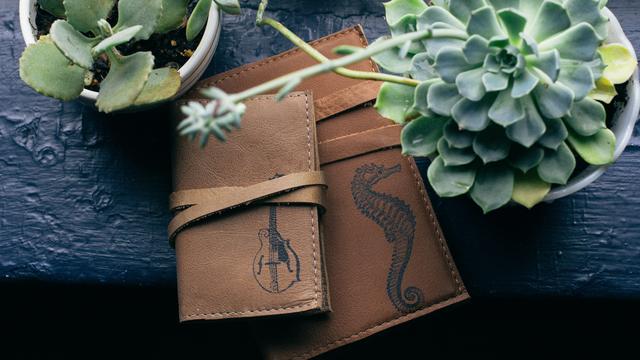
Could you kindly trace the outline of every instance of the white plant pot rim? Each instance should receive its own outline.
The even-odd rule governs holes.
[[[213,1],[208,21],[200,42],[190,59],[178,70],[182,80],[182,84],[176,96],[177,98],[187,92],[197,81],[207,68],[212,59],[218,44],[221,30],[221,12]],[[35,35],[37,30],[34,21],[32,23],[31,14],[37,0],[20,0],[19,10],[21,31],[26,46],[36,43],[37,40]],[[97,100],[98,92],[84,89],[80,96],[83,99],[93,103]]]
[[[627,91],[628,101],[624,108],[618,111],[613,121],[611,130],[615,133],[617,140],[614,156],[615,161],[621,156],[631,139],[640,111],[640,85],[638,68],[627,84]],[[603,175],[610,165],[605,166],[590,166],[572,178],[567,185],[554,188],[544,200],[550,202],[569,196],[583,189],[591,184]],[[607,7],[603,10],[610,20],[609,29],[609,36],[606,43],[619,43],[627,47],[637,60],[636,52],[632,44],[625,34],[621,25],[614,14]]]

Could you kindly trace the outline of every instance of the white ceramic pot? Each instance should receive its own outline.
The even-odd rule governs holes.
[[[614,115],[611,130],[615,133],[617,140],[615,152],[615,159],[617,160],[625,150],[632,136],[640,111],[640,86],[638,69],[628,83],[627,88],[628,99],[625,108],[617,109]],[[567,185],[555,188],[550,193],[545,200],[549,202],[569,196],[583,189],[591,184],[604,174],[609,166],[590,166],[571,179]],[[610,18],[608,43],[620,43],[627,47],[636,58],[636,53],[631,43],[624,33],[622,27],[614,14],[605,8],[606,15]]]
[[[214,2],[209,15],[209,19],[204,31],[201,41],[191,57],[179,70],[182,81],[181,86],[176,96],[179,97],[188,91],[198,81],[205,71],[210,63],[217,48],[221,30],[221,13]],[[20,0],[20,5],[19,10],[21,30],[24,40],[27,46],[36,42],[37,29],[35,20],[36,16],[36,4],[37,0]],[[97,92],[85,89],[79,97],[83,100],[90,103],[95,103],[98,96]]]

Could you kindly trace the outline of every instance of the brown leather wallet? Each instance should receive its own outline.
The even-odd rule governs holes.
[[[327,211],[322,220],[325,260],[331,293],[332,312],[310,317],[269,318],[251,321],[267,358],[280,359],[309,358],[466,299],[468,295],[455,267],[413,159],[403,157],[399,147],[400,127],[379,116],[370,104],[379,91],[379,83],[349,79],[332,74],[326,74],[303,82],[297,89],[314,91],[320,161],[328,186],[326,204]],[[232,91],[240,91],[286,73],[315,64],[313,60],[297,49],[229,72],[201,82],[198,87],[219,86],[226,79],[234,79]],[[339,45],[367,46],[361,27],[357,26],[311,43],[327,57],[333,57],[332,49]],[[349,67],[357,70],[378,71],[374,63],[367,61]],[[196,89],[189,96],[196,98],[200,96]]]
[[[259,96],[248,101],[243,130],[232,133],[227,143],[211,141],[205,149],[183,137],[177,138],[174,154],[174,193],[170,196],[171,208],[176,214],[169,226],[169,235],[176,247],[180,321],[253,317],[300,313],[316,313],[329,310],[318,210],[323,204],[323,193],[326,182],[319,168],[313,105],[311,93],[298,92],[290,95],[280,102],[276,102],[273,96]]]

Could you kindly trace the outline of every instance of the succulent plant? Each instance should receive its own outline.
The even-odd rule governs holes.
[[[467,31],[467,39],[431,39],[409,43],[373,57],[383,69],[421,81],[417,87],[388,83],[383,84],[376,106],[381,114],[405,126],[401,138],[406,155],[434,157],[428,172],[429,182],[440,196],[453,197],[468,194],[488,213],[512,201],[531,207],[543,200],[554,184],[566,184],[576,168],[576,154],[591,165],[605,165],[613,161],[616,138],[606,125],[606,112],[603,105],[589,96],[606,69],[599,50],[607,36],[608,20],[601,11],[607,1],[591,0],[466,0],[435,1],[430,7],[421,0],[394,0],[385,4],[392,37],[426,29],[447,28]],[[637,64],[632,63],[625,80],[630,77]]]
[[[212,4],[215,2],[219,8],[226,13],[234,15],[239,15],[241,10],[238,0],[198,0],[198,1],[188,21],[186,32],[188,41],[191,41],[197,37],[204,29],[207,23]]]
[[[163,13],[163,6],[172,1],[162,0],[149,0],[144,2],[135,0],[121,0],[117,2],[118,10],[118,22],[113,26],[106,20],[116,4],[116,0],[40,0],[41,7],[56,16],[64,15],[64,19],[57,20],[52,24],[49,35],[40,37],[37,43],[28,46],[20,60],[20,77],[29,85],[41,94],[62,100],[71,100],[79,97],[85,86],[92,82],[94,64],[98,58],[106,57],[110,64],[109,73],[101,84],[96,106],[103,112],[111,112],[134,106],[144,105],[169,99],[178,91],[181,81],[177,70],[169,68],[154,69],[154,57],[151,52],[140,52],[126,56],[120,54],[116,47],[131,41],[146,40],[158,29],[158,25],[166,23],[168,13]]]
[[[618,44],[606,44],[609,19],[602,13],[607,0],[435,0],[428,4],[421,0],[393,0],[384,4],[391,35],[378,40],[365,49],[343,46],[334,50],[343,57],[330,60],[302,40],[277,21],[263,16],[268,0],[262,0],[258,11],[257,24],[271,26],[321,64],[286,75],[237,94],[228,95],[218,89],[209,93],[215,104],[209,108],[193,103],[182,108],[187,117],[180,128],[183,135],[208,137],[212,133],[224,140],[224,132],[239,126],[243,111],[242,101],[259,94],[278,90],[279,98],[294,89],[304,79],[329,71],[352,78],[384,81],[375,106],[381,115],[405,126],[402,133],[403,152],[407,155],[433,158],[428,173],[429,182],[441,197],[453,197],[468,194],[486,213],[495,210],[512,201],[531,207],[543,200],[554,185],[566,184],[576,168],[576,155],[591,165],[605,165],[614,161],[615,135],[607,128],[605,107],[598,100],[609,103],[616,94],[614,85],[626,82],[637,68],[637,63],[627,48]],[[343,67],[370,57],[388,73],[357,72]],[[225,100],[224,112],[215,111]]]

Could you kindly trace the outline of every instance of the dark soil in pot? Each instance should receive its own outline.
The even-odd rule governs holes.
[[[186,38],[186,19],[185,25],[178,29],[164,34],[154,34],[148,40],[129,43],[118,47],[118,49],[123,55],[127,55],[143,51],[151,51],[155,58],[155,68],[170,67],[178,69],[184,65],[192,56],[201,41],[202,34],[189,43]],[[104,57],[96,60],[93,70],[94,74],[94,78],[92,84],[86,87],[88,90],[99,91],[101,81],[107,76],[109,68],[108,58]],[[58,18],[41,9],[38,4],[36,23],[38,37],[48,34],[51,26]],[[117,3],[107,21],[114,27],[117,22]],[[197,0],[191,0],[188,7],[188,17],[197,3]]]

